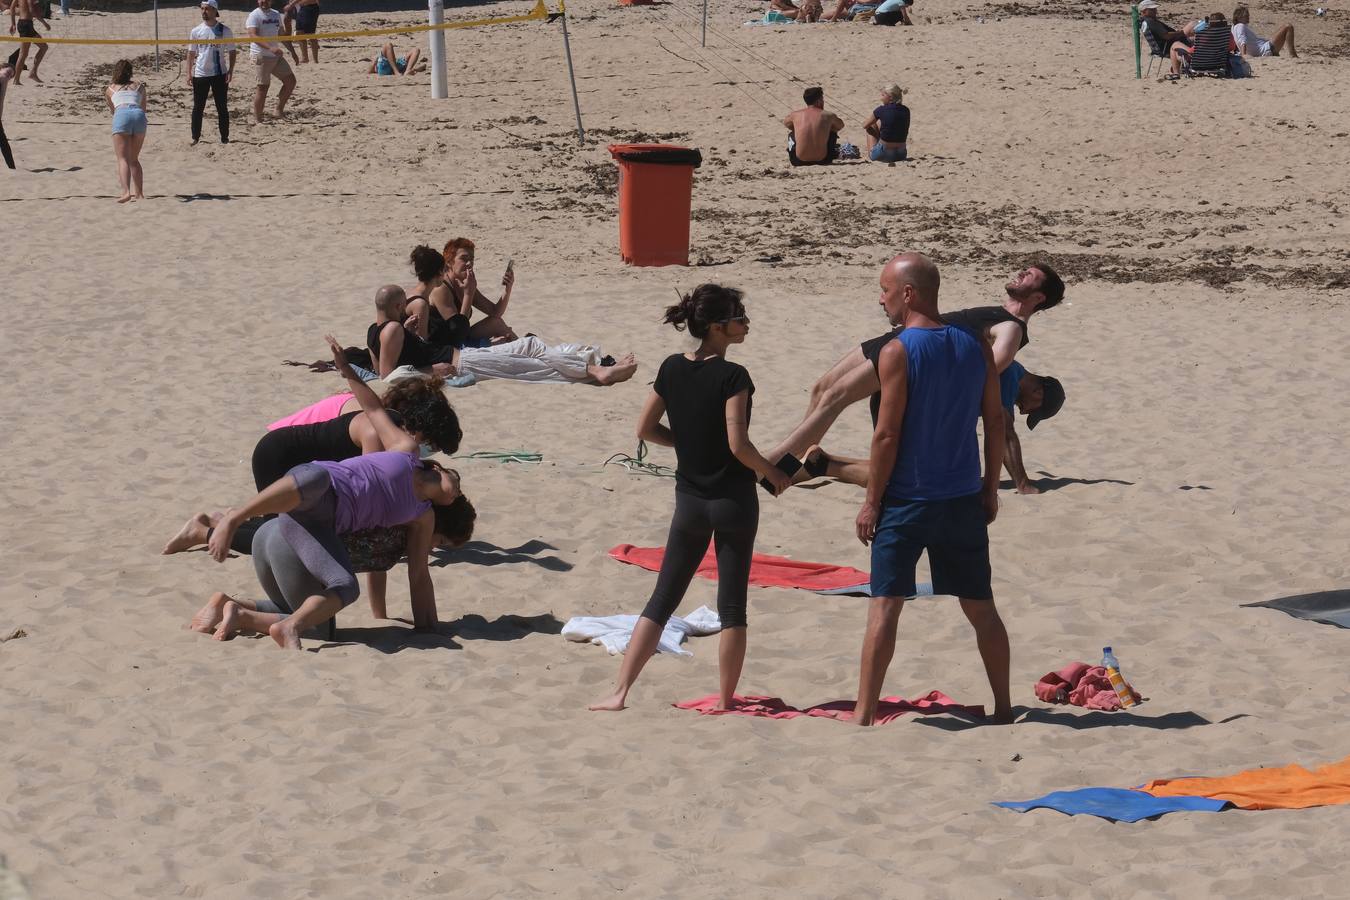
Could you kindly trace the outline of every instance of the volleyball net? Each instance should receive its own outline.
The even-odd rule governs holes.
[[[202,23],[200,6],[161,6],[146,12],[110,12],[77,10],[64,17],[54,9],[49,31],[37,25],[39,37],[35,38],[0,33],[0,56],[7,55],[18,42],[43,43],[58,45],[129,46],[164,48],[214,44],[231,45],[245,49],[249,41],[244,23],[248,13],[242,10],[221,9],[220,20],[234,35],[233,39],[195,40],[188,37],[192,29]],[[430,24],[426,11],[364,13],[355,28],[326,30],[311,34],[282,33],[267,40],[284,43],[303,41],[342,43],[364,39],[388,39],[393,37],[546,20],[552,15],[542,0],[537,0],[532,8],[525,13],[451,18],[452,9],[446,10],[446,20],[438,24]],[[333,12],[352,22],[357,14]],[[283,4],[274,0],[278,12]],[[406,15],[408,22],[396,21]]]

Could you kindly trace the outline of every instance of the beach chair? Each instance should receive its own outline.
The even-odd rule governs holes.
[[[1228,59],[1231,40],[1231,27],[1226,24],[1221,25],[1212,25],[1195,35],[1193,50],[1183,64],[1183,73],[1190,78],[1199,75],[1217,77],[1228,77]]]
[[[1164,66],[1170,61],[1167,54],[1157,41],[1155,37],[1146,24],[1141,23],[1140,31],[1149,48],[1149,57],[1148,66],[1145,72],[1145,77],[1150,77],[1153,65],[1157,62],[1159,66],[1161,75]]]

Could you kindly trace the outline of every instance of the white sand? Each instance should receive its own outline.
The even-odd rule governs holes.
[[[321,67],[301,67],[293,123],[256,128],[236,120],[233,146],[188,145],[186,84],[152,72],[146,202],[120,207],[99,89],[67,89],[107,49],[55,48],[43,70],[49,85],[12,90],[4,117],[22,171],[0,172],[7,306],[0,632],[29,632],[0,646],[0,851],[36,897],[726,897],[1341,896],[1345,809],[1173,816],[1132,826],[989,807],[1055,790],[1344,757],[1345,633],[1238,603],[1346,586],[1344,495],[1347,160],[1346,12],[1295,19],[1306,60],[1256,60],[1257,79],[1234,83],[1134,81],[1120,7],[1047,2],[1038,18],[942,0],[919,7],[920,28],[739,28],[763,5],[739,0],[716,9],[714,27],[858,111],[874,106],[875,85],[898,78],[914,114],[910,166],[788,172],[778,121],[803,88],[716,37],[706,58],[666,28],[676,11],[578,3],[571,28],[590,143],[576,145],[556,24],[451,33],[453,99],[431,103],[426,80],[366,77],[367,43],[326,48]],[[1037,497],[1006,496],[993,535],[996,592],[1012,638],[1014,702],[1039,710],[1009,730],[910,719],[865,733],[833,722],[702,718],[669,705],[715,689],[716,641],[693,640],[694,660],[654,660],[621,716],[583,711],[614,679],[617,660],[547,632],[547,617],[638,611],[654,577],[606,558],[613,544],[663,542],[672,483],[597,464],[632,447],[636,416],[660,358],[686,345],[656,320],[677,289],[711,278],[747,289],[753,333],[735,353],[758,384],[752,436],[767,447],[801,416],[811,381],[848,347],[882,329],[875,284],[880,264],[896,249],[926,250],[942,263],[944,309],[998,303],[1006,275],[1041,250],[1071,276],[1068,303],[1033,319],[1024,364],[1063,379],[1069,400],[1060,416],[1022,438],[1029,469],[1057,489]],[[338,380],[277,364],[322,356],[324,330],[359,344],[380,283],[406,280],[409,249],[472,235],[486,290],[511,256],[519,278],[510,318],[517,328],[636,352],[644,365],[633,382],[609,389],[491,383],[456,392],[469,450],[540,450],[541,466],[459,461],[479,516],[479,551],[434,574],[449,639],[406,637],[357,606],[341,620],[351,644],[290,656],[263,639],[217,644],[180,628],[213,589],[257,595],[250,563],[156,554],[187,514],[247,498],[250,451],[265,423],[339,388]],[[853,696],[865,602],[753,588],[750,654],[741,689],[805,704]],[[626,269],[618,260],[607,143],[642,130],[701,148],[692,251],[715,268]],[[939,598],[907,609],[885,692],[991,702],[972,638],[953,602]],[[860,492],[836,484],[765,503],[758,550],[867,568],[868,553],[851,535]],[[1037,704],[1032,682],[1110,642],[1149,703],[1122,723]],[[848,411],[826,443],[844,452],[866,450],[867,414]],[[702,58],[765,82],[739,91]],[[394,573],[390,611],[406,616],[406,580]],[[682,609],[711,601],[713,584],[697,581]],[[392,16],[324,16],[325,29]],[[1273,11],[1256,9],[1257,30],[1274,33]],[[232,105],[246,109],[246,63]]]

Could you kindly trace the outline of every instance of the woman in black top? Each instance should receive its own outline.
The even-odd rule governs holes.
[[[882,105],[877,107],[864,125],[868,144],[868,158],[872,161],[892,163],[907,160],[907,140],[910,124],[910,110],[902,102],[902,89],[895,83],[882,90]]]
[[[623,710],[628,692],[655,649],[667,621],[679,605],[712,539],[718,564],[718,611],[722,626],[720,652],[720,709],[730,708],[740,675],[746,648],[746,594],[758,518],[757,478],[767,479],[776,495],[788,486],[789,478],[765,459],[749,440],[748,430],[754,386],[746,369],[724,359],[729,345],[744,342],[750,325],[739,290],[705,283],[667,309],[664,321],[701,339],[693,353],[672,355],[663,362],[639,420],[638,436],[648,442],[674,447],[677,457],[676,506],[656,587],[639,619],[623,661],[615,692],[589,709],[613,711]],[[660,424],[664,414],[670,425]]]
[[[470,316],[473,306],[473,295],[468,295],[461,301],[457,302],[449,284],[445,258],[429,246],[419,245],[410,253],[410,263],[418,280],[414,290],[408,294],[407,316],[413,320],[416,333],[433,346],[462,348],[470,339]]]

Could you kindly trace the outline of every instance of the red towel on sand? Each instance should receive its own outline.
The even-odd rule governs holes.
[[[757,553],[753,554],[749,583],[753,585],[795,588],[813,591],[851,587],[870,582],[870,574],[849,567],[802,561]],[[665,548],[644,548],[622,543],[610,551],[610,556],[621,562],[635,565],[651,571],[659,571]],[[695,574],[711,580],[717,580],[717,568],[714,549],[711,545]]]
[[[781,698],[736,695],[736,707],[729,710],[717,710],[718,695],[710,695],[698,699],[674,703],[677,708],[694,710],[707,715],[740,715],[778,719],[794,718],[804,716],[847,719],[855,707],[855,701],[834,701],[802,709],[787,705]],[[876,717],[876,724],[888,723],[908,713],[926,714],[959,713],[980,717],[984,717],[984,706],[963,706],[939,691],[933,691],[912,701],[896,697],[885,697],[880,702]]]
[[[1115,711],[1121,709],[1121,703],[1102,666],[1092,666],[1083,662],[1076,661],[1058,671],[1046,674],[1034,685],[1034,691],[1040,700],[1051,703],[1065,703],[1086,708],[1108,711]]]

